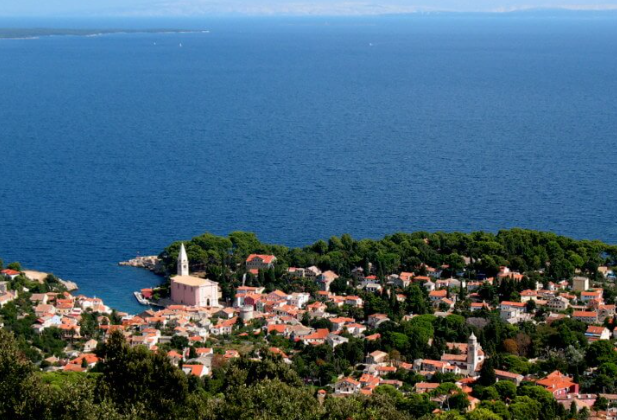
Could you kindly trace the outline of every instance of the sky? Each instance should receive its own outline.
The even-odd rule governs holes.
[[[165,17],[223,15],[231,14],[252,15],[366,15],[406,13],[429,11],[480,12],[503,12],[542,8],[560,8],[582,10],[617,10],[617,0],[0,0],[0,16],[36,17],[53,16],[154,16]]]

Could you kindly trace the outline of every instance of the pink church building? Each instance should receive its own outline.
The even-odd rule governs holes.
[[[211,307],[220,307],[218,300],[220,295],[218,283],[210,280],[191,276],[189,274],[189,268],[188,259],[184,245],[182,244],[178,258],[178,274],[171,279],[171,299],[176,304],[181,304],[190,306]]]

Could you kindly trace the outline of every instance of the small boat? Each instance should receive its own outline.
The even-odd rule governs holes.
[[[135,291],[134,294],[135,297],[140,304],[145,305],[150,305],[150,302],[146,299],[143,296],[141,292]]]
[[[182,43],[181,44],[180,42],[179,47],[182,47]]]

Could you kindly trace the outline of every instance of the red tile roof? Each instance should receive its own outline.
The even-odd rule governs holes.
[[[274,255],[253,254],[252,254],[247,258],[246,262],[250,262],[257,258],[261,259],[264,263],[269,264],[273,262],[276,258]]]

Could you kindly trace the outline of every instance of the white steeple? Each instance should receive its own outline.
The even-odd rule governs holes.
[[[180,276],[189,276],[189,264],[187,255],[184,244],[183,242],[181,245],[180,251],[178,255],[177,266],[177,274]]]
[[[468,374],[471,376],[477,376],[478,372],[477,371],[480,363],[483,359],[480,353],[482,348],[478,344],[476,336],[472,333],[469,337],[468,342],[467,364]]]

